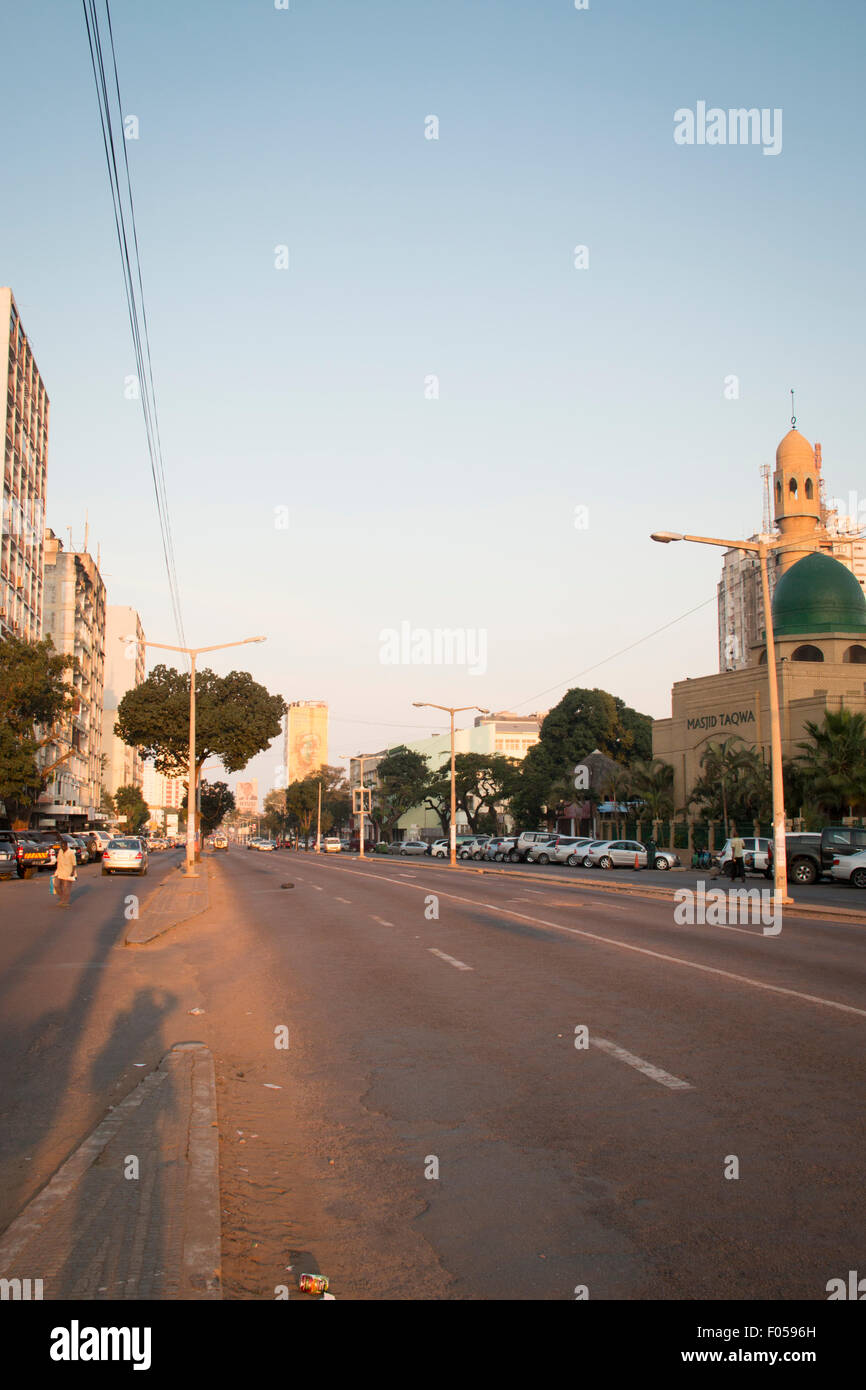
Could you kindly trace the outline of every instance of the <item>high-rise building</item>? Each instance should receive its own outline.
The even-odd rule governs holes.
[[[81,552],[67,551],[51,529],[46,529],[44,547],[44,633],[51,636],[57,652],[76,657],[76,667],[65,674],[74,691],[74,704],[64,727],[57,730],[56,736],[42,751],[42,767],[56,765],[36,807],[41,823],[49,821],[61,829],[79,827],[101,817],[103,696],[105,652],[105,586],[95,562],[85,549]]]
[[[106,615],[105,670],[103,720],[104,787],[112,795],[122,786],[142,786],[143,766],[136,750],[124,744],[114,731],[119,703],[125,694],[142,683],[145,676],[145,659],[144,636],[139,614],[130,606],[108,605]]]
[[[858,534],[858,519],[840,515],[839,506],[826,501],[822,473],[821,444],[812,445],[795,429],[790,430],[778,446],[772,484],[775,534],[785,538],[785,548],[770,556],[767,566],[771,601],[778,581],[797,561],[816,551],[836,558],[855,575],[862,589],[866,590],[866,538]],[[764,640],[764,608],[759,561],[756,553],[733,550],[724,553],[721,579],[718,586],[719,671],[745,669],[750,663],[749,651]]]
[[[181,807],[185,792],[185,780],[179,777],[170,778],[158,773],[152,761],[143,761],[140,765],[142,795],[151,813],[151,821],[166,829],[170,829],[172,820],[176,828],[178,811]]]
[[[43,615],[43,552],[49,401],[10,288],[0,287],[0,366],[5,384],[2,395],[4,463],[0,541],[0,635],[15,635],[32,642],[42,637]]]
[[[328,704],[322,701],[295,701],[289,703],[286,719],[285,748],[285,760],[287,784],[304,779],[317,771],[328,761]]]

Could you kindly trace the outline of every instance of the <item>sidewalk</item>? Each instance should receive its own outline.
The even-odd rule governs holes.
[[[143,945],[172,928],[206,911],[209,905],[208,881],[210,872],[208,863],[203,859],[198,866],[199,877],[190,880],[181,869],[173,869],[162,882],[141,905],[139,918],[131,922],[125,938],[126,946]]]
[[[220,1298],[220,1226],[218,1138],[213,1057],[203,1043],[177,1043],[161,1062],[88,1136],[0,1238],[0,1279],[41,1280],[44,1300],[196,1300]]]

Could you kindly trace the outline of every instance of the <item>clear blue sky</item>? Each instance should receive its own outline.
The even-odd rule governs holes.
[[[668,714],[671,681],[717,669],[715,593],[721,553],[649,543],[656,527],[748,535],[761,524],[760,469],[788,427],[788,387],[796,385],[799,428],[822,445],[829,491],[841,496],[861,484],[864,270],[863,71],[866,7],[859,0],[595,1],[583,12],[569,0],[293,0],[287,12],[264,0],[116,0],[112,7],[124,108],[141,122],[130,158],[187,640],[204,645],[264,631],[269,641],[235,659],[287,699],[324,698],[332,705],[331,753],[371,749],[432,730],[411,700],[546,709],[571,683],[600,684],[655,717]],[[52,402],[47,521],[80,544],[86,509],[112,601],[137,606],[149,637],[174,640],[139,405],[123,399],[124,378],[134,367],[81,5],[62,0],[7,8],[2,21],[6,123],[0,227],[0,282],[12,285]],[[488,673],[380,664],[379,632],[406,619],[415,626],[487,629]],[[757,147],[676,146],[673,112],[697,104],[783,109],[783,152],[770,158]],[[583,677],[581,672],[705,599],[712,602],[692,617]],[[249,769],[268,788],[276,753]],[[440,400],[424,399],[424,376],[440,376]],[[274,269],[275,245],[289,245],[290,270]],[[723,398],[726,375],[740,377],[740,400]],[[588,245],[590,269],[574,270],[572,250]],[[439,141],[423,138],[429,114],[440,119]],[[589,507],[588,529],[574,529],[574,507]],[[289,507],[289,529],[274,528],[277,506]]]

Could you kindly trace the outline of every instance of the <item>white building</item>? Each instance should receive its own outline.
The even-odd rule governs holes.
[[[114,731],[119,703],[127,692],[141,684],[145,676],[145,661],[144,636],[139,614],[132,607],[109,604],[106,615],[106,645],[103,723],[104,787],[112,795],[122,786],[142,786],[143,765],[135,749],[125,745]]]

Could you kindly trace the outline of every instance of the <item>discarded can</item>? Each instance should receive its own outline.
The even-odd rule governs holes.
[[[322,1294],[326,1292],[329,1286],[329,1281],[327,1276],[320,1274],[312,1274],[302,1273],[299,1282],[299,1287],[302,1292],[313,1294]]]

